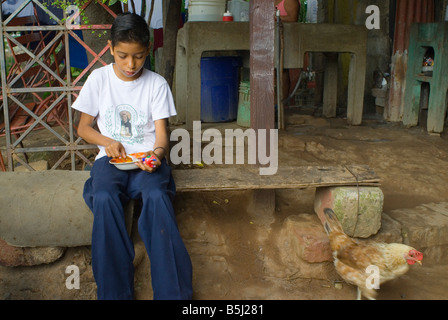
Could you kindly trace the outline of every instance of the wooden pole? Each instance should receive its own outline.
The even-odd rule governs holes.
[[[270,0],[250,0],[250,7],[250,101],[251,127],[257,132],[257,136],[260,137],[258,133],[260,129],[267,129],[266,138],[266,152],[271,154],[270,145],[270,130],[275,128],[274,68],[275,26],[275,12],[274,1]],[[252,212],[262,212],[266,216],[273,217],[275,209],[275,190],[254,190],[252,196]],[[257,138],[257,153],[258,155],[259,143]],[[257,156],[257,165],[260,165],[258,161],[259,160]]]
[[[250,3],[250,89],[251,121],[251,127],[255,129],[274,129],[275,124],[274,107],[274,56],[275,14],[274,0],[252,0]]]

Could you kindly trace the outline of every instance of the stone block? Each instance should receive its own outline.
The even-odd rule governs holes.
[[[384,195],[379,187],[369,187],[365,186],[359,187],[353,187],[346,186],[342,187],[327,187],[317,188],[315,196],[314,207],[316,213],[322,222],[324,219],[323,209],[327,208],[333,209],[340,221],[346,234],[352,237],[367,238],[377,233],[381,226],[381,218],[383,207]]]
[[[426,204],[413,208],[392,210],[388,214],[394,219],[400,223],[403,237],[403,242],[424,253],[424,258],[423,263],[436,264],[448,264],[448,202],[444,203],[434,203]]]
[[[392,218],[388,214],[383,212],[381,220],[381,227],[378,233],[366,240],[372,241],[388,243],[403,243],[402,228],[399,222]]]
[[[7,244],[4,240],[0,239],[0,265],[9,267],[26,266],[33,266],[43,264],[48,264],[56,261],[62,256],[65,251],[65,248],[57,247],[15,247]]]

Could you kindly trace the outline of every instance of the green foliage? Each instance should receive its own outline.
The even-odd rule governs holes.
[[[55,0],[53,1],[46,0],[42,1],[42,3],[45,7],[52,6],[61,9],[65,12],[66,12],[70,5],[71,6],[75,6],[79,8],[81,8],[90,0]],[[97,3],[100,1],[104,4],[108,4],[106,5],[111,6],[113,5],[119,1],[127,5],[128,1],[129,0],[95,0],[93,1]],[[84,25],[88,25],[89,21],[87,17],[83,11],[79,14]],[[66,19],[62,19],[63,22]]]
[[[301,3],[299,17],[299,22],[305,23],[306,21],[307,4],[307,0],[300,0],[300,5]]]
[[[81,8],[90,0],[57,0],[53,1],[45,0],[41,3],[47,7],[51,6],[55,8],[61,9],[69,15],[69,16],[74,13],[66,11],[71,6],[75,6]],[[111,6],[119,1],[127,5],[128,0],[93,0],[97,3],[100,1],[104,4]],[[90,22],[84,11],[81,11],[79,15],[81,19],[83,25],[89,25]],[[106,30],[98,33],[98,37],[108,34]],[[60,20],[64,23],[67,18],[64,18]],[[92,34],[97,32],[92,29]]]
[[[111,6],[115,4],[118,0],[109,0],[108,6]],[[120,2],[127,3],[127,0],[120,0]],[[107,0],[102,0],[104,4],[105,2],[106,4]]]

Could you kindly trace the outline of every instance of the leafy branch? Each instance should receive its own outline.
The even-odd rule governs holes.
[[[71,14],[70,9],[74,6],[78,8],[84,7],[90,0],[59,0],[51,1],[45,0],[41,3],[48,8],[50,6],[60,9],[69,14]],[[127,6],[129,1],[133,10],[135,13],[135,5],[133,0],[127,1],[129,0],[94,0],[94,4],[100,2],[109,6],[112,6],[118,2],[121,2]],[[90,22],[86,14],[83,10],[80,10],[79,15],[83,25],[89,25]],[[65,23],[68,17],[60,19],[62,23]],[[98,35],[100,37],[108,32],[104,31]],[[93,29],[91,33],[96,33]]]
[[[62,9],[65,13],[69,7],[74,6],[81,8],[91,0],[57,0],[53,1],[45,0],[41,3],[48,8],[50,5],[56,8]],[[109,6],[112,6],[118,2],[122,2],[124,4],[128,4],[129,1],[135,13],[135,5],[133,0],[94,0],[95,4],[96,3],[100,2]],[[87,17],[83,11],[79,13],[83,24],[88,25],[89,21]],[[65,21],[65,18],[60,21]]]

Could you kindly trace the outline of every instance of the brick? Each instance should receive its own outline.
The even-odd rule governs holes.
[[[327,208],[333,209],[340,221],[346,234],[352,237],[367,238],[377,233],[381,227],[381,217],[383,208],[384,196],[380,188],[376,187],[364,187],[324,187],[316,189],[314,208],[316,213],[322,222],[324,219],[323,209]]]
[[[269,273],[284,277],[293,277],[320,279],[328,279],[336,276],[328,237],[325,232],[322,225],[317,217],[313,214],[304,214],[290,216],[285,219],[276,242],[278,250],[278,257],[274,260],[265,258],[265,266]]]

